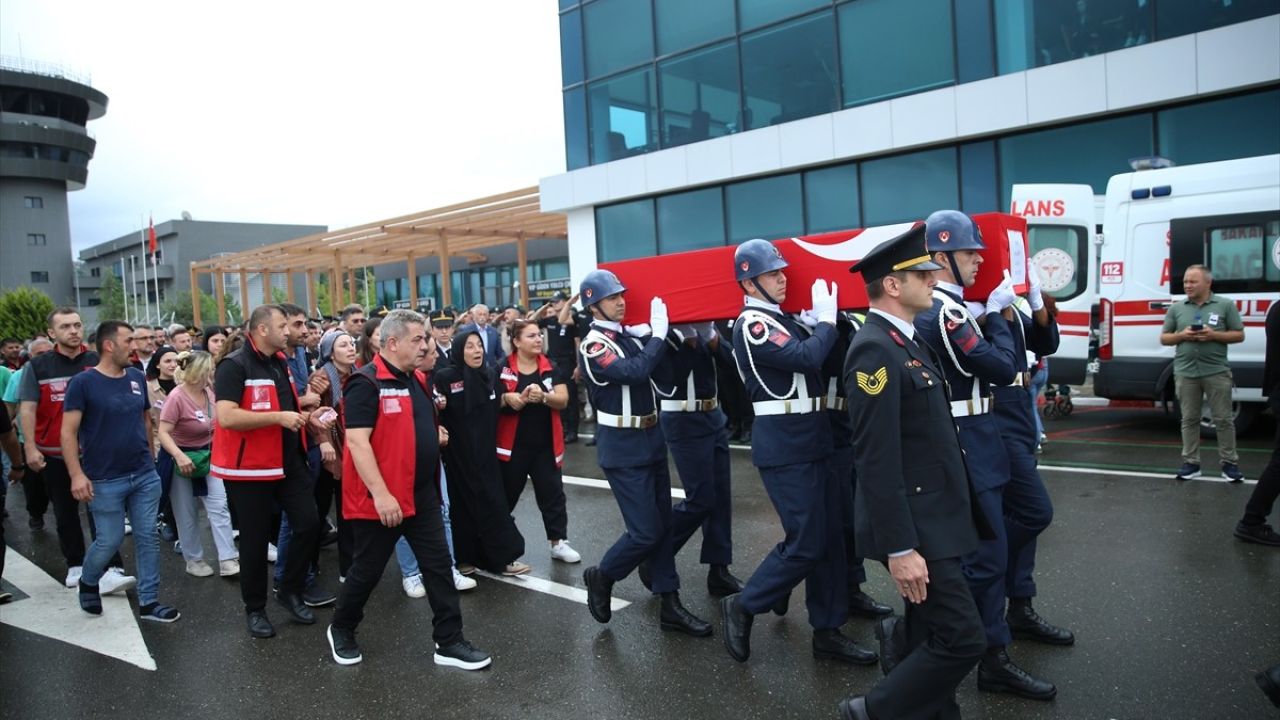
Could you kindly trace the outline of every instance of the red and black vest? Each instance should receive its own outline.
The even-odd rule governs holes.
[[[39,397],[37,404],[34,442],[38,450],[46,456],[62,457],[61,438],[64,399],[67,387],[73,376],[97,365],[99,361],[99,355],[82,345],[76,357],[68,357],[62,353],[60,346],[29,361],[29,367],[25,372],[32,373],[39,387]]]
[[[499,412],[497,427],[497,456],[500,461],[509,462],[512,456],[520,416],[519,412]],[[519,377],[517,353],[513,352],[509,357],[507,364],[499,369],[500,377],[506,392],[517,392]],[[556,411],[550,411],[553,444],[556,466],[561,467],[564,456],[564,441],[560,413]],[[546,392],[551,393],[552,365],[545,355],[539,354],[538,359],[539,380]]]
[[[416,512],[414,497],[417,455],[416,430],[410,390],[404,378],[395,374],[380,354],[347,379],[348,386],[359,375],[373,380],[379,391],[376,419],[371,433],[370,444],[385,485],[398,502],[404,518],[412,517]],[[342,498],[343,517],[348,519],[380,520],[373,498],[355,466],[350,447],[346,444],[343,451]],[[429,403],[433,397],[423,371],[415,370],[412,377],[420,383]]]
[[[234,430],[223,427],[220,422],[215,422],[209,475],[227,481],[275,481],[284,478],[284,465],[282,427],[274,424],[245,431]],[[285,373],[297,408],[298,400],[292,374],[283,351],[268,356],[259,351],[250,336],[243,347],[227,356],[223,361],[236,363],[244,369],[245,379],[239,408],[251,412],[279,412],[281,407],[275,380],[269,363],[278,363]],[[306,432],[299,432],[301,445],[306,448]]]

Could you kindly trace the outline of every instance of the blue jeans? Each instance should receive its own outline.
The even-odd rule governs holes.
[[[1038,399],[1043,393],[1047,383],[1048,373],[1048,361],[1047,359],[1042,362],[1043,367],[1033,374],[1029,388],[1029,393],[1032,412],[1036,424],[1037,442],[1040,436],[1044,434],[1043,424],[1038,406]]]
[[[160,478],[153,467],[148,467],[133,474],[93,481],[94,499],[87,505],[96,523],[97,535],[86,552],[82,574],[82,583],[96,587],[123,540],[126,510],[134,527],[138,529],[134,534],[135,556],[137,568],[137,590],[140,607],[158,601],[159,571],[159,550],[157,532],[143,530],[153,527],[158,510],[162,489]]]
[[[405,537],[401,536],[395,546],[396,557],[401,570],[402,576],[406,578],[421,574],[421,570],[414,553]],[[441,509],[446,540],[451,562],[456,565],[451,529],[450,514],[450,503],[444,469],[441,465],[440,491],[442,502]]]

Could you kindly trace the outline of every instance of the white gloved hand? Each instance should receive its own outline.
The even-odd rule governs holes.
[[[694,326],[702,340],[709,343],[712,340],[717,336],[718,332],[714,323],[708,321]]]
[[[807,327],[812,328],[816,328],[820,321],[814,311],[806,309],[801,311],[798,316],[800,322]]]
[[[632,337],[641,338],[649,336],[652,332],[650,325],[646,323],[641,323],[634,325],[624,326],[624,332]]]
[[[1042,282],[1039,268],[1033,265],[1029,269],[1028,273],[1029,287],[1028,300],[1033,312],[1039,311],[1045,307],[1042,288]]]
[[[669,321],[667,307],[660,297],[654,297],[651,302],[650,323],[654,336],[662,338],[666,336],[669,328]]]
[[[831,283],[829,287],[826,281],[820,279],[815,281],[812,290],[813,312],[820,322],[835,324],[837,316],[837,287],[835,283]]]
[[[989,313],[998,313],[1010,306],[1014,303],[1017,297],[1013,289],[1013,282],[1006,272],[1004,280],[991,292],[985,304],[986,311]]]
[[[981,303],[973,301],[965,301],[965,305],[970,314],[976,319],[982,317],[986,314],[987,310],[986,306]]]

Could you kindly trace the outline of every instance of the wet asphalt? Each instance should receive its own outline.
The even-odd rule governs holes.
[[[787,617],[760,616],[755,624],[750,662],[741,665],[728,658],[719,636],[719,606],[707,593],[694,538],[678,559],[686,607],[717,624],[715,639],[696,639],[659,630],[658,605],[633,576],[615,586],[615,596],[631,602],[606,626],[594,622],[583,604],[483,578],[462,600],[466,636],[495,657],[491,670],[469,672],[432,665],[429,605],[403,595],[393,561],[369,604],[359,636],[364,663],[342,668],[330,659],[323,629],[333,610],[320,608],[316,626],[290,625],[279,610],[271,612],[280,634],[267,642],[248,639],[235,581],[186,576],[180,556],[163,552],[161,599],[180,608],[184,617],[172,626],[147,623],[140,629],[159,669],[153,672],[0,623],[0,718],[219,718],[223,717],[322,718],[594,719],[599,718],[835,718],[839,699],[867,691],[879,677],[879,668],[847,667],[814,660],[799,588]],[[965,718],[1255,719],[1280,716],[1253,684],[1253,673],[1280,660],[1280,550],[1241,543],[1230,535],[1253,486],[1171,479],[1180,461],[1177,427],[1156,409],[1080,408],[1069,418],[1049,422],[1041,471],[1055,503],[1055,521],[1039,542],[1037,609],[1049,620],[1075,630],[1077,645],[1063,649],[1016,641],[1009,653],[1026,670],[1057,683],[1058,698],[1047,704],[978,692],[972,675],[960,687],[959,699]],[[567,484],[571,542],[585,557],[580,566],[550,560],[531,489],[515,512],[534,576],[581,588],[581,569],[597,561],[623,528],[609,490]],[[733,452],[735,573],[745,579],[782,533],[746,451]],[[10,547],[59,579],[65,574],[50,513],[45,532],[28,532],[19,487],[10,490],[6,536]],[[1240,441],[1242,470],[1255,479],[1270,453],[1274,421],[1264,416]],[[601,479],[592,449],[580,443],[569,447],[565,475]],[[894,596],[886,571],[872,564],[867,591],[886,602]],[[324,550],[321,583],[336,591],[336,551]],[[844,632],[875,647],[871,621],[853,619]],[[1216,448],[1209,440],[1204,447],[1205,468],[1213,468]]]

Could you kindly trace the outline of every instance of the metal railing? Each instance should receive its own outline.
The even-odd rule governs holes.
[[[77,71],[58,64],[7,55],[0,55],[0,69],[3,69],[65,79],[87,86],[92,86],[90,73]]]

